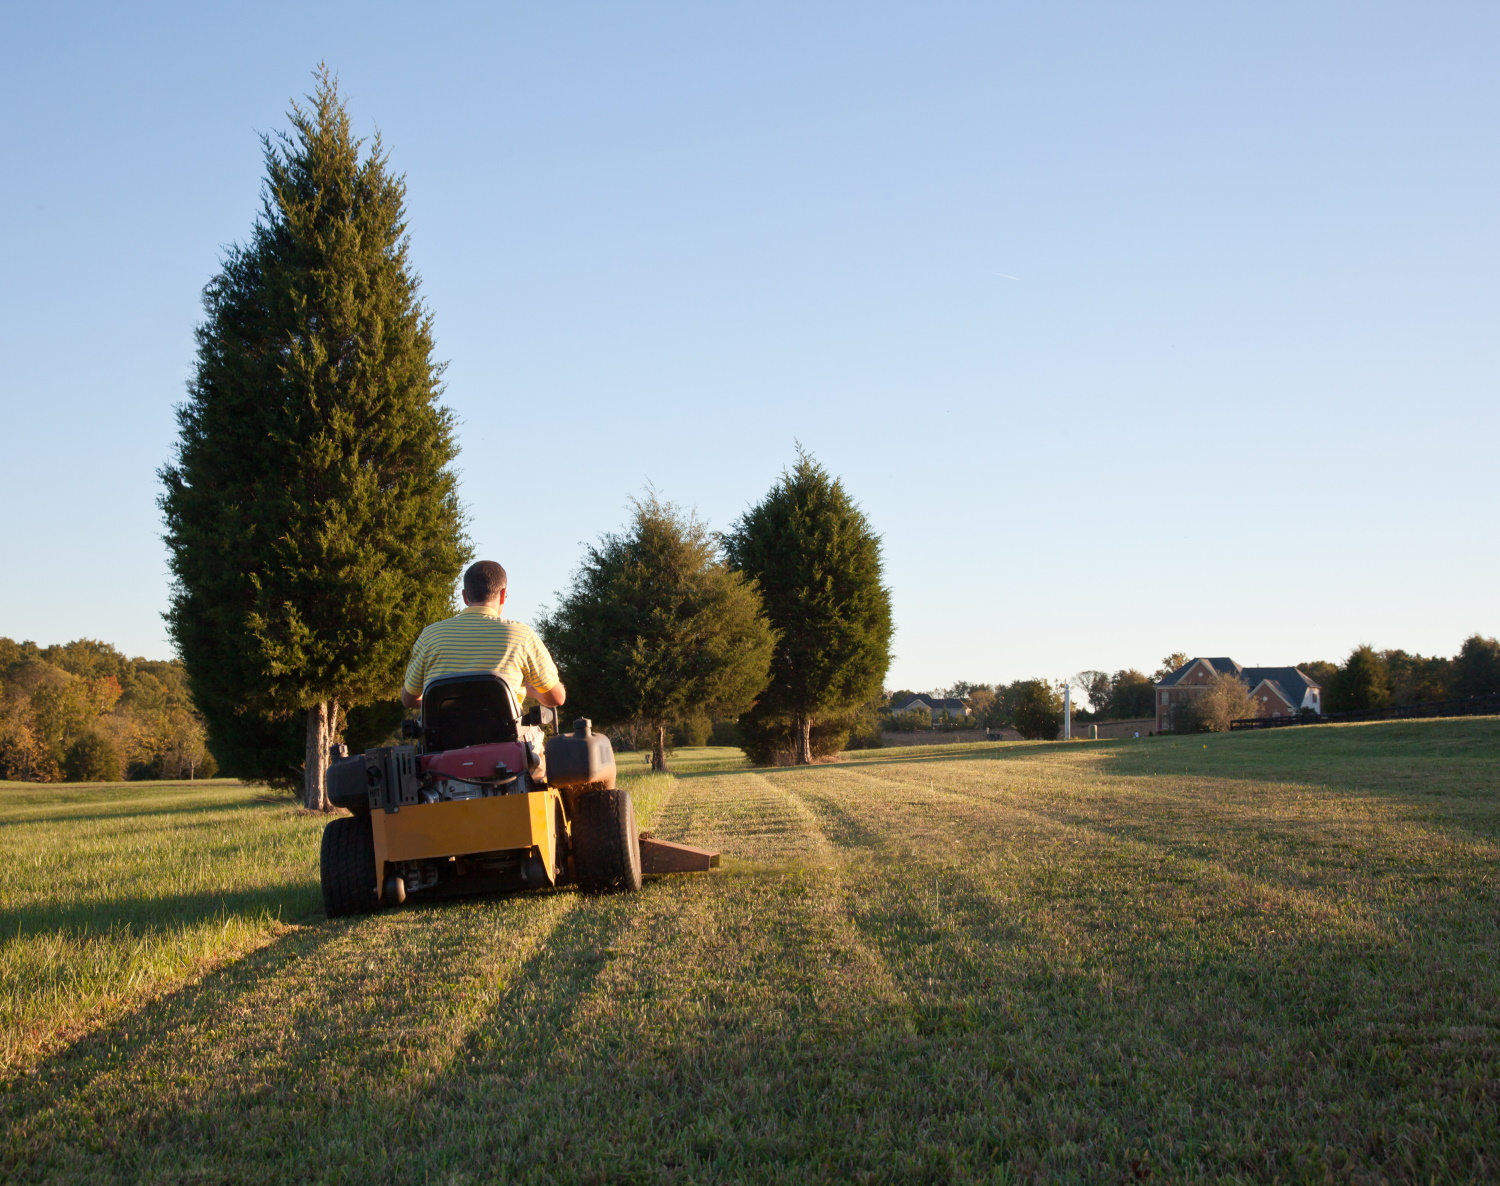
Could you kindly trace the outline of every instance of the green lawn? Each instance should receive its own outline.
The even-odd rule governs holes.
[[[1204,737],[862,752],[841,765],[750,771],[730,753],[679,754],[678,777],[637,783],[656,834],[724,850],[715,874],[654,880],[638,896],[587,898],[572,892],[446,903],[331,924],[316,914],[316,818],[232,784],[0,789],[0,1000],[9,1061],[0,1178],[33,1181],[347,1182],[1096,1181],[1471,1181],[1500,1175],[1500,720],[1391,722]]]

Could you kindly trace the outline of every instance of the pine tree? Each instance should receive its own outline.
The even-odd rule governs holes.
[[[247,244],[232,247],[205,293],[196,369],[178,416],[180,436],[175,464],[164,467],[162,505],[175,584],[167,621],[207,723],[212,751],[228,773],[289,783],[301,772],[308,807],[323,808],[327,753],[346,708],[392,697],[409,648],[422,626],[451,611],[452,588],[467,554],[451,462],[457,454],[451,413],[439,404],[441,367],[433,361],[432,322],[409,264],[402,178],[391,175],[378,135],[365,156],[328,70],[321,69],[309,110],[293,103],[290,134],[263,138],[266,172],[262,212]]]
[[[634,522],[628,532],[607,535],[589,550],[558,610],[540,624],[540,633],[557,660],[571,706],[607,724],[644,724],[653,738],[652,769],[665,770],[667,725],[697,715],[724,717],[741,714],[766,684],[774,639],[754,583],[725,565],[704,525],[653,495],[634,503]]]
[[[730,564],[757,580],[767,615],[779,635],[769,685],[752,712],[757,721],[780,719],[791,725],[794,763],[807,764],[813,760],[812,729],[818,719],[838,715],[878,695],[889,664],[892,626],[889,590],[883,585],[879,537],[836,479],[799,447],[797,461],[760,503],[739,519],[725,541]]]

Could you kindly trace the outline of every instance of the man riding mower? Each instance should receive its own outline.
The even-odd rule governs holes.
[[[374,748],[330,764],[327,783],[330,802],[354,814],[331,821],[324,830],[321,857],[322,890],[327,917],[369,912],[419,894],[424,897],[551,887],[571,880],[587,891],[638,890],[643,873],[698,871],[718,864],[717,854],[638,835],[630,795],[617,787],[613,746],[581,718],[569,734],[544,735],[565,695],[550,657],[529,627],[501,618],[507,576],[497,563],[474,564],[464,576],[464,612],[424,630],[413,652],[402,702],[421,709],[420,721],[404,721],[402,735],[413,743]],[[510,683],[498,671],[517,673],[541,702],[523,717]]]

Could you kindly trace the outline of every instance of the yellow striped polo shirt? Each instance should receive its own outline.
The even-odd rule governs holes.
[[[524,698],[523,684],[536,692],[546,692],[559,682],[557,667],[543,643],[529,624],[504,619],[486,606],[468,606],[455,616],[426,626],[417,640],[404,678],[406,692],[416,697],[433,680],[443,676],[477,672],[493,672],[506,680],[518,702]]]

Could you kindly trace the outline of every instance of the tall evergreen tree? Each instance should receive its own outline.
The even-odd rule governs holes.
[[[175,585],[167,619],[222,768],[233,774],[289,782],[301,775],[308,807],[323,808],[327,751],[347,707],[389,698],[398,686],[408,648],[425,623],[451,612],[452,589],[467,552],[451,462],[457,454],[451,413],[439,404],[441,366],[433,361],[432,323],[409,263],[402,177],[391,175],[378,135],[366,154],[325,67],[307,108],[291,106],[292,133],[263,138],[266,173],[262,212],[246,244],[233,247],[205,291],[196,369],[178,416],[180,435],[175,463],[162,468],[162,505]]]
[[[774,640],[753,581],[727,567],[705,527],[694,517],[650,496],[634,504],[634,522],[627,532],[607,535],[589,550],[558,610],[539,625],[541,634],[558,663],[572,706],[608,724],[646,724],[653,736],[652,768],[664,771],[667,724],[692,716],[725,717],[741,714],[766,684]]]
[[[799,446],[797,461],[760,503],[740,518],[726,538],[726,551],[732,566],[754,578],[760,587],[767,615],[779,635],[769,685],[752,712],[756,722],[780,718],[791,724],[794,762],[805,765],[813,760],[811,730],[819,718],[840,714],[878,695],[889,665],[892,622],[889,590],[883,585],[879,538],[839,482]]]

